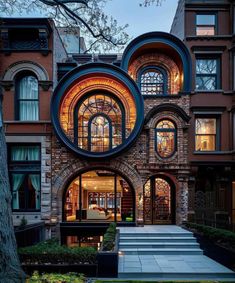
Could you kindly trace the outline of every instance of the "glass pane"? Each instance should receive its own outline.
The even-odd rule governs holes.
[[[170,156],[174,153],[175,149],[175,133],[173,132],[162,132],[158,131],[157,134],[157,151],[160,156],[164,158],[166,158]]]
[[[171,121],[167,120],[163,120],[158,123],[156,128],[159,129],[175,129],[175,127],[173,123]]]
[[[155,221],[167,221],[171,220],[171,188],[167,181],[164,180],[160,178],[156,178],[155,181],[155,216],[154,214]]]
[[[35,101],[23,101],[23,100],[19,102],[19,120],[22,121],[34,121],[39,120],[38,102],[37,100]]]
[[[213,26],[198,26],[197,29],[196,34],[200,36],[210,36],[215,35],[215,27]]]
[[[196,121],[196,134],[216,134],[216,119],[214,118],[197,118]]]
[[[38,83],[37,79],[33,76],[26,76],[21,79],[19,83],[19,99],[38,99]]]
[[[215,15],[197,15],[196,18],[197,25],[215,25]]]
[[[148,95],[163,94],[164,92],[164,77],[162,73],[160,71],[156,70],[149,70],[142,74],[141,79],[141,93],[144,95]]]
[[[196,79],[196,89],[199,90],[215,90],[217,87],[216,81],[216,77],[214,76],[197,76]]]
[[[10,150],[11,150],[11,160],[14,161],[39,161],[40,159],[40,147],[38,146],[12,146]]]
[[[215,144],[216,136],[214,135],[197,135],[196,138],[196,151],[214,151],[216,149]]]
[[[196,73],[199,74],[216,74],[217,72],[217,60],[215,59],[197,59],[196,62]]]

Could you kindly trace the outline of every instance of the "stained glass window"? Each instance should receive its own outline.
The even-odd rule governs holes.
[[[197,59],[196,62],[196,89],[201,90],[214,90],[218,88],[218,75],[217,70],[218,60],[216,59]]]
[[[155,215],[156,221],[161,221],[166,220],[164,221],[171,219],[171,188],[168,182],[165,180],[161,178],[156,178],[155,181],[155,201],[156,213]]]
[[[156,127],[156,149],[159,156],[163,158],[167,158],[171,156],[175,151],[176,145],[176,129],[173,123],[169,120],[163,120],[159,122]]]
[[[160,70],[156,69],[147,69],[141,76],[140,82],[141,84],[141,93],[144,95],[160,95],[164,94],[164,85],[165,81],[163,73]]]
[[[77,113],[77,128],[75,128],[75,136],[77,136],[77,143],[80,148],[94,152],[104,152],[112,149],[116,147],[121,144],[125,136],[125,131],[124,127],[125,123],[125,115],[122,105],[113,98],[107,95],[103,94],[97,94],[89,97],[82,102],[79,106]]]
[[[196,126],[196,151],[212,151],[216,150],[216,118],[197,118],[195,128]]]

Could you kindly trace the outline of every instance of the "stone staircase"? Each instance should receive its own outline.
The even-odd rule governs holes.
[[[128,227],[120,228],[119,253],[119,278],[134,279],[159,279],[164,280],[173,279],[177,280],[204,279],[211,279],[232,281],[235,282],[235,275],[232,271],[207,257],[203,255],[203,252],[192,233],[174,225],[170,226],[163,226]]]

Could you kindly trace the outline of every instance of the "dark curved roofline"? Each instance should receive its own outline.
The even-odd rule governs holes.
[[[143,34],[137,37],[131,41],[125,49],[122,57],[121,68],[126,71],[128,70],[129,62],[132,56],[139,48],[148,43],[161,42],[172,47],[180,56],[183,64],[184,74],[184,84],[183,91],[187,92],[191,92],[192,68],[191,55],[186,45],[180,39],[173,35],[169,33],[156,31],[157,32],[151,32]]]
[[[165,103],[154,107],[148,112],[145,118],[144,124],[148,123],[151,118],[156,114],[160,112],[167,111],[171,111],[179,115],[185,122],[190,122],[188,121],[192,118],[191,117],[187,115],[187,114],[183,109],[176,105],[171,103]]]

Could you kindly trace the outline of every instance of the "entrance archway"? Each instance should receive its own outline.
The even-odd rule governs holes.
[[[87,171],[78,175],[67,187],[64,192],[63,201],[63,221],[92,222],[109,222],[113,221],[118,222],[135,222],[135,194],[131,185],[120,175],[112,171],[104,169],[97,169],[95,170]]]
[[[144,188],[144,224],[175,224],[175,186],[173,182],[168,178],[162,176],[157,175],[152,177],[145,183]]]

